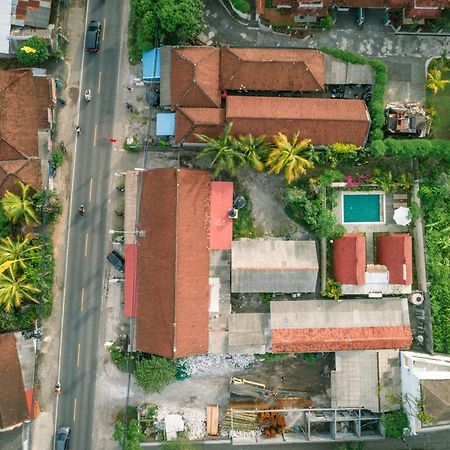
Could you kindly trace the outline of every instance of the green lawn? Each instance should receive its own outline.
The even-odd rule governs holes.
[[[433,139],[450,139],[450,82],[445,88],[436,95],[433,95],[432,91],[427,90],[426,97],[426,104],[428,108],[433,107],[436,111],[436,117],[433,118],[431,130]],[[450,70],[442,74],[443,78],[450,80]]]

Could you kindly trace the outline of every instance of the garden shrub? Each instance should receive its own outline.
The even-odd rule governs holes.
[[[57,168],[61,166],[63,162],[63,153],[59,150],[54,150],[52,153],[52,157],[51,161],[54,167]]]
[[[326,30],[328,30],[332,28],[334,24],[333,19],[331,16],[326,16],[321,19],[319,23],[320,27]]]
[[[231,0],[229,1],[233,4],[234,8],[243,13],[246,14],[250,13],[250,6],[247,0]]]
[[[113,439],[119,442],[121,446],[124,441],[125,443],[124,450],[140,450],[141,448],[140,443],[145,441],[146,437],[142,430],[140,425],[137,419],[131,419],[126,427],[122,421],[117,421],[114,426]]]
[[[35,193],[32,199],[38,217],[42,224],[52,224],[56,222],[59,217],[62,213],[62,204],[56,192],[51,190],[44,189]]]
[[[382,414],[381,422],[385,429],[386,437],[391,438],[397,439],[402,437],[405,429],[409,427],[408,416],[403,408],[398,410]]]
[[[143,359],[136,362],[135,375],[137,383],[146,393],[159,392],[167,385],[175,380],[177,370],[175,361],[154,355],[149,358]]]
[[[136,362],[139,358],[140,352],[131,352],[129,353],[121,350],[119,346],[114,343],[109,349],[111,356],[112,360],[119,370],[123,372],[127,372],[134,373],[136,365]]]
[[[22,43],[19,47],[16,52],[17,57],[20,63],[26,66],[30,67],[34,66],[39,65],[49,59],[49,54],[47,42],[43,39],[39,37],[34,36]]]

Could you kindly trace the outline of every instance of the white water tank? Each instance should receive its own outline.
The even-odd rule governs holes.
[[[408,300],[409,302],[410,303],[414,305],[420,305],[423,303],[424,299],[423,293],[421,292],[416,292],[410,295]]]

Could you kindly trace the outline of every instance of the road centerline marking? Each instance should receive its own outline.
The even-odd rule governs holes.
[[[94,133],[93,146],[95,146],[97,141],[97,124],[96,124],[94,129]]]
[[[92,196],[92,194],[93,180],[94,179],[90,178],[89,194],[89,202],[91,202]]]
[[[88,249],[88,245],[89,235],[90,234],[86,233],[85,244],[85,256],[87,256]]]
[[[84,286],[81,291],[81,305],[80,310],[83,311],[84,307]]]
[[[102,42],[104,42],[106,31],[106,17],[103,22],[103,27],[102,38]]]
[[[77,352],[77,367],[79,367],[80,359],[80,343],[78,343]]]
[[[76,418],[77,406],[77,400],[75,397],[74,399],[73,416],[73,422],[76,422]]]
[[[102,79],[102,73],[100,70],[99,73],[98,84],[97,93],[100,94],[101,85]]]

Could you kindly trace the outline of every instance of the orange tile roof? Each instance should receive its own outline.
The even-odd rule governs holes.
[[[399,233],[386,236],[377,236],[377,251],[378,263],[387,266],[389,273],[389,281],[391,284],[412,285],[412,235]]]
[[[188,169],[171,169],[155,169],[144,172],[141,199],[139,230],[145,230],[145,237],[139,238],[137,253],[137,270],[136,346],[136,350],[171,358],[208,353],[209,287],[209,223],[210,201],[210,172]]]
[[[342,284],[357,285],[363,285],[365,282],[366,258],[365,243],[365,236],[358,234],[347,234],[342,237],[334,240],[333,245],[333,265],[334,279]]]
[[[313,145],[324,145],[336,143],[352,143],[361,146],[365,144],[370,127],[370,119],[367,108],[363,100],[272,97],[236,96],[228,96],[226,107],[226,123],[233,122],[232,133],[236,135],[249,133],[255,136],[264,135],[270,136],[282,132],[290,137],[299,130],[301,137],[311,139]]]
[[[194,134],[201,134],[216,138],[221,134],[224,129],[225,123],[225,113],[223,109],[217,108],[177,108],[176,112],[175,129],[175,141],[189,143],[200,142]]]
[[[200,107],[207,108],[220,107],[221,102],[219,86],[220,50],[214,47],[184,47],[180,48],[173,48],[171,55],[171,104],[173,109],[177,106],[188,107]]]
[[[252,48],[239,48],[221,47],[221,89],[237,90],[294,91],[321,91],[324,89],[325,73],[324,56],[319,50],[299,49]]]

